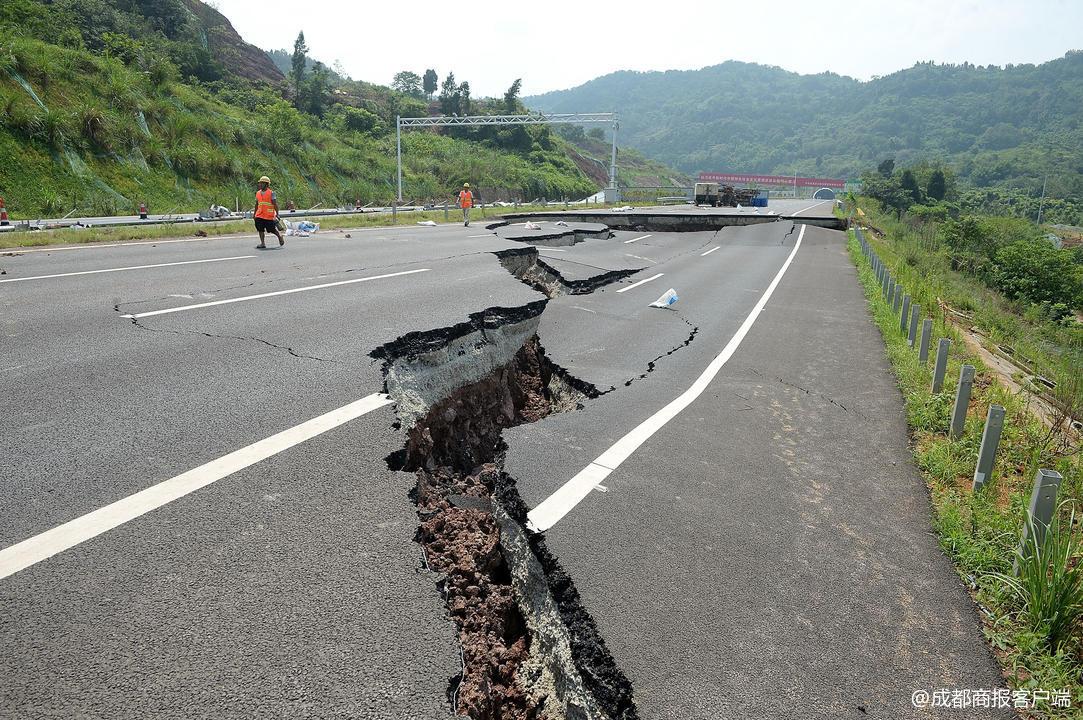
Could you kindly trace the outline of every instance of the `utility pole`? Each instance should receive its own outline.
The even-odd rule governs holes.
[[[396,130],[397,152],[397,181],[398,185],[397,194],[397,202],[401,204],[403,199],[402,192],[402,159],[401,136],[401,116],[396,116]]]
[[[610,169],[609,173],[610,177],[609,187],[615,190],[617,187],[617,172],[616,168],[617,156],[617,140],[618,122],[614,117],[612,128],[613,135],[612,140],[612,149]]]
[[[1043,179],[1043,187],[1040,202],[1037,218],[1037,225],[1041,226],[1041,220],[1044,207],[1044,199],[1046,192],[1047,174]]]

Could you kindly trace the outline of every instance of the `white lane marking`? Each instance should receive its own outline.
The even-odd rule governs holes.
[[[637,282],[624,288],[620,289],[615,292],[620,293],[626,292],[639,286],[654,280],[664,275],[664,273],[659,273],[653,276]]]
[[[175,262],[95,270],[15,278],[0,280],[0,283],[8,283],[35,280],[117,272],[155,268],[184,265],[218,262],[254,258],[254,255],[239,256]]]
[[[716,250],[720,249],[721,246],[715,246],[715,247],[701,254],[701,257],[706,256],[716,251]]]
[[[334,282],[242,297],[194,304],[141,313],[120,315],[120,317],[127,319],[135,319],[215,306],[302,292],[369,281],[424,272],[431,270],[426,268],[387,274]]]
[[[257,237],[257,235],[245,235],[228,234],[224,235],[201,237],[173,239],[147,240],[118,243],[88,243],[80,245],[65,246],[25,247],[0,248],[0,254],[10,252],[22,254],[29,253],[92,249],[134,246],[197,242],[218,239],[249,239]]]
[[[473,235],[467,237],[469,238],[473,238],[492,237],[496,237],[496,233],[486,233],[488,234],[478,235]]]
[[[791,217],[818,206],[823,204],[826,202],[834,202],[832,201],[821,201],[802,209],[795,212],[791,214]]]
[[[698,398],[734,353],[750,330],[787,270],[800,247],[806,226],[802,225],[795,247],[774,278],[735,334],[690,387],[680,395],[624,436],[581,471],[528,513],[529,526],[538,533],[548,530],[567,514],[614,470],[656,432]]]
[[[624,244],[628,244],[637,242],[637,241],[645,239],[650,237],[653,235],[649,234],[643,236],[624,241],[623,240]]]
[[[393,402],[387,395],[376,393],[314,418],[193,469],[6,548],[0,551],[0,580],[84,542],[217,481],[381,407]]]

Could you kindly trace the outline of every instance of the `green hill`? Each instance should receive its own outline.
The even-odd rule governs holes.
[[[996,189],[1002,198],[1016,192],[1036,197],[1047,172],[1051,197],[1083,199],[1083,52],[1071,52],[1062,58],[1039,65],[990,66],[922,64],[866,83],[833,74],[802,75],[763,65],[731,62],[694,71],[618,72],[591,81],[579,87],[523,99],[528,106],[542,111],[569,112],[586,108],[620,112],[622,139],[648,156],[689,173],[726,170],[855,178],[888,156],[901,166],[924,160],[949,164],[965,186]]]
[[[255,177],[270,174],[281,197],[300,206],[393,200],[395,180],[394,115],[417,116],[439,111],[437,106],[381,86],[311,72],[300,98],[266,53],[244,42],[219,12],[195,0],[6,0],[0,4],[0,190],[15,218],[45,215],[130,213],[143,200],[156,212],[249,202]],[[512,132],[412,132],[404,134],[405,195],[415,200],[446,197],[465,180],[477,185],[485,197],[582,197],[595,191],[598,185],[577,166],[570,145],[546,127]],[[502,111],[505,101],[473,100],[472,112]]]

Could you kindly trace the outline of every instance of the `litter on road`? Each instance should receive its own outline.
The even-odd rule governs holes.
[[[664,308],[675,304],[679,299],[675,289],[670,288],[657,300],[649,305],[651,307]]]

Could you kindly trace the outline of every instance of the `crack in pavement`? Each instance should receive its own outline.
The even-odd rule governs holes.
[[[209,333],[204,331],[188,330],[171,330],[150,327],[140,322],[138,318],[131,318],[131,324],[142,331],[180,335],[197,335],[215,339],[229,339],[241,341],[258,343],[274,349],[283,350],[293,357],[300,359],[308,359],[331,364],[346,365],[342,361],[297,353],[292,347],[280,345],[254,336],[238,336]],[[113,309],[120,313],[119,304]]]
[[[629,387],[637,380],[646,379],[657,367],[657,362],[664,358],[669,356],[681,349],[690,345],[696,337],[698,333],[698,326],[694,326],[689,320],[678,313],[674,311],[677,317],[687,324],[692,329],[689,335],[682,343],[659,355],[652,360],[648,362],[646,372],[627,380],[623,383],[623,387]],[[617,389],[616,386],[612,386],[607,390],[603,391],[599,391],[598,395],[604,395]]]
[[[814,391],[777,376],[772,376],[772,379],[788,387],[801,391],[810,396],[818,397],[839,408],[848,413],[851,413],[864,420],[870,420],[870,418],[858,410],[849,407],[822,392]],[[747,370],[760,378],[767,379],[766,375],[760,371],[748,366]]]

